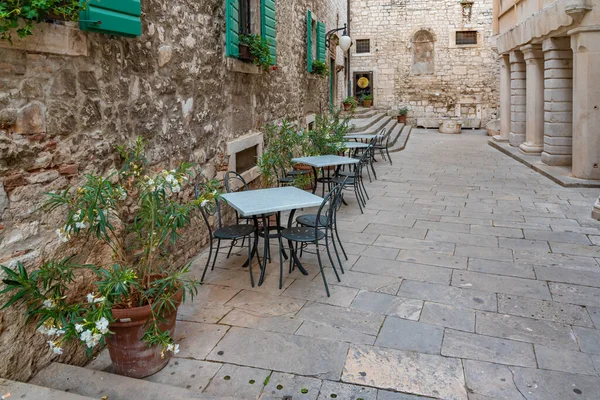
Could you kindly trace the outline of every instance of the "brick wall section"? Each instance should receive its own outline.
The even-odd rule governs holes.
[[[373,71],[375,84],[374,105],[379,108],[396,109],[403,104],[410,108],[409,116],[412,121],[417,117],[456,116],[456,105],[460,103],[460,115],[481,118],[485,124],[496,112],[499,105],[499,66],[496,55],[492,50],[492,34],[493,0],[478,0],[474,2],[470,20],[463,16],[463,10],[459,0],[353,0],[351,10],[353,39],[371,38],[371,54],[357,56],[352,48],[352,71]],[[412,37],[422,29],[434,34],[434,74],[416,74],[412,67]],[[476,30],[478,34],[478,46],[458,48],[453,44],[456,30]]]
[[[229,69],[224,55],[225,15],[224,0],[179,0],[166,7],[164,1],[148,0],[143,2],[143,36],[134,40],[87,33],[88,55],[78,57],[4,49],[0,53],[0,263],[10,265],[22,260],[29,268],[43,258],[62,257],[85,248],[81,262],[109,262],[111,257],[100,249],[88,249],[80,244],[59,245],[54,230],[63,221],[60,213],[42,213],[37,210],[46,192],[77,185],[85,172],[108,174],[114,163],[114,146],[141,135],[148,141],[151,164],[156,168],[168,167],[185,160],[195,162],[210,177],[214,176],[228,141],[257,129],[266,122],[281,118],[298,119],[327,108],[328,81],[310,77],[306,69],[306,9],[312,9],[329,28],[346,22],[346,0],[277,2],[278,27],[277,34],[278,67],[276,72],[258,75],[235,72]],[[52,359],[43,338],[30,327],[25,327],[21,312],[9,310],[0,314],[0,377],[26,380]],[[203,224],[198,221],[186,234],[176,256],[187,260],[196,255],[208,241]],[[69,349],[57,361],[81,364],[86,360],[83,351]],[[85,293],[89,282],[82,282],[81,287],[73,289]],[[337,87],[344,87],[343,72]],[[343,64],[343,55],[336,62]],[[341,91],[336,103],[341,101]]]

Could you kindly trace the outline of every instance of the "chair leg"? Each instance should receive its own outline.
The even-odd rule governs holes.
[[[390,165],[393,165],[391,157],[389,152],[389,148],[387,147],[386,146],[386,151],[388,159],[388,160],[390,163]]]
[[[348,260],[348,256],[347,255],[340,239],[339,234],[337,227],[337,223],[335,223],[334,226],[335,234],[337,238],[337,240],[346,260]]]
[[[249,237],[248,240],[248,263],[251,285],[253,287],[255,286],[254,281],[252,269],[253,251],[252,246],[252,242]]]
[[[376,172],[374,168],[373,162],[371,162],[370,165],[372,171],[374,176],[374,179],[377,180],[377,176]]]
[[[217,257],[219,252],[221,241],[221,239],[218,239],[217,247],[215,255],[213,261],[211,269],[211,271],[213,271],[215,266]]]
[[[341,280],[338,273],[333,259],[329,248],[329,242],[327,233],[326,232],[325,241],[325,245],[328,257],[335,274],[338,281],[339,282],[341,282]]]
[[[368,165],[367,163],[367,168],[366,168],[368,175],[369,181],[372,182],[372,180],[368,166]]]
[[[331,229],[331,241],[337,258],[342,274],[345,274],[340,256],[336,246],[334,234],[333,229]]]
[[[230,256],[233,248],[235,244],[236,241],[234,240],[232,240],[230,246],[229,250],[227,254],[226,259],[229,259]],[[242,245],[243,247],[243,242]]]
[[[283,245],[281,236],[278,237],[279,247],[279,268],[280,272],[279,281],[279,288],[281,291],[282,287],[283,265]]]
[[[203,282],[210,263],[212,259],[213,245],[213,240],[211,236],[210,241],[210,246],[208,258],[206,264],[201,278],[201,282]]]
[[[361,212],[361,214],[364,214],[362,202],[362,199],[359,193],[358,188],[355,183],[354,188],[355,196]]]
[[[326,291],[328,297],[330,297],[330,294],[325,275],[321,259],[320,254],[318,242],[316,242],[316,252],[320,269],[322,277]]]

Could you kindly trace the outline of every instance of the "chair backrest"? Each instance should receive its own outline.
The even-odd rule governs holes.
[[[375,144],[378,145],[382,145],[384,140],[389,134],[388,135],[388,131],[386,128],[382,128],[376,136],[375,138],[376,138]]]
[[[213,231],[210,221],[210,217],[216,217],[218,229],[222,227],[222,223],[220,205],[220,201],[219,197],[215,197],[214,202],[208,201],[204,204],[200,204],[199,208],[204,221],[208,229],[211,236]],[[199,183],[194,186],[194,190],[195,198],[198,199],[201,192],[205,192],[209,187],[203,183]]]
[[[325,225],[326,232],[333,224],[338,205],[338,200],[341,204],[341,197],[342,185],[338,184],[324,197],[322,202],[318,209],[317,214],[316,221],[322,221],[323,216],[327,222]],[[315,237],[317,237],[317,232],[321,226],[318,222],[315,226]],[[343,181],[345,182],[348,178]]]
[[[238,173],[234,171],[227,171],[224,178],[224,184],[226,192],[229,193],[236,191],[245,191],[250,190],[246,182],[242,176]]]

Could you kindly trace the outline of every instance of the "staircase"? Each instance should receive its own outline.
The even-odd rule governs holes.
[[[351,129],[351,135],[361,135],[378,134],[382,129],[391,130],[390,152],[400,151],[404,149],[412,129],[412,126],[398,123],[396,117],[389,117],[386,112],[369,108],[357,107],[350,121]]]

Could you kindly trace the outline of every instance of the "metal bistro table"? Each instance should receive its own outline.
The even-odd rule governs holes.
[[[316,193],[317,187],[319,181],[323,182],[323,194],[325,190],[324,187],[325,183],[330,181],[331,177],[329,168],[327,171],[327,177],[325,177],[325,173],[323,173],[323,178],[319,179],[317,170],[318,168],[322,169],[333,166],[338,167],[345,165],[355,164],[360,163],[358,159],[348,157],[333,155],[324,155],[320,156],[316,156],[296,158],[292,159],[292,162],[296,164],[305,164],[311,166],[313,170],[314,179],[313,194]]]
[[[374,134],[361,134],[353,135],[351,134],[349,135],[344,136],[344,139],[349,140],[353,140],[357,141],[362,140],[370,141],[371,140],[378,135]]]
[[[263,226],[267,226],[266,214],[278,213],[278,222],[279,220],[279,213],[283,211],[290,211],[288,222],[288,228],[291,228],[294,220],[294,215],[297,209],[320,206],[323,200],[322,198],[295,187],[282,187],[278,188],[274,188],[244,191],[223,194],[221,197],[243,217],[262,216]],[[264,254],[261,269],[261,273],[258,285],[262,285],[265,273],[267,260],[267,254],[269,243],[269,234],[264,234]],[[296,255],[292,253],[293,260],[303,275],[308,275],[308,273],[303,267]],[[291,240],[287,243],[292,246]]]
[[[369,146],[369,144],[368,143],[358,142],[353,141],[351,142],[344,142],[343,146],[348,149],[351,150],[368,148]]]

